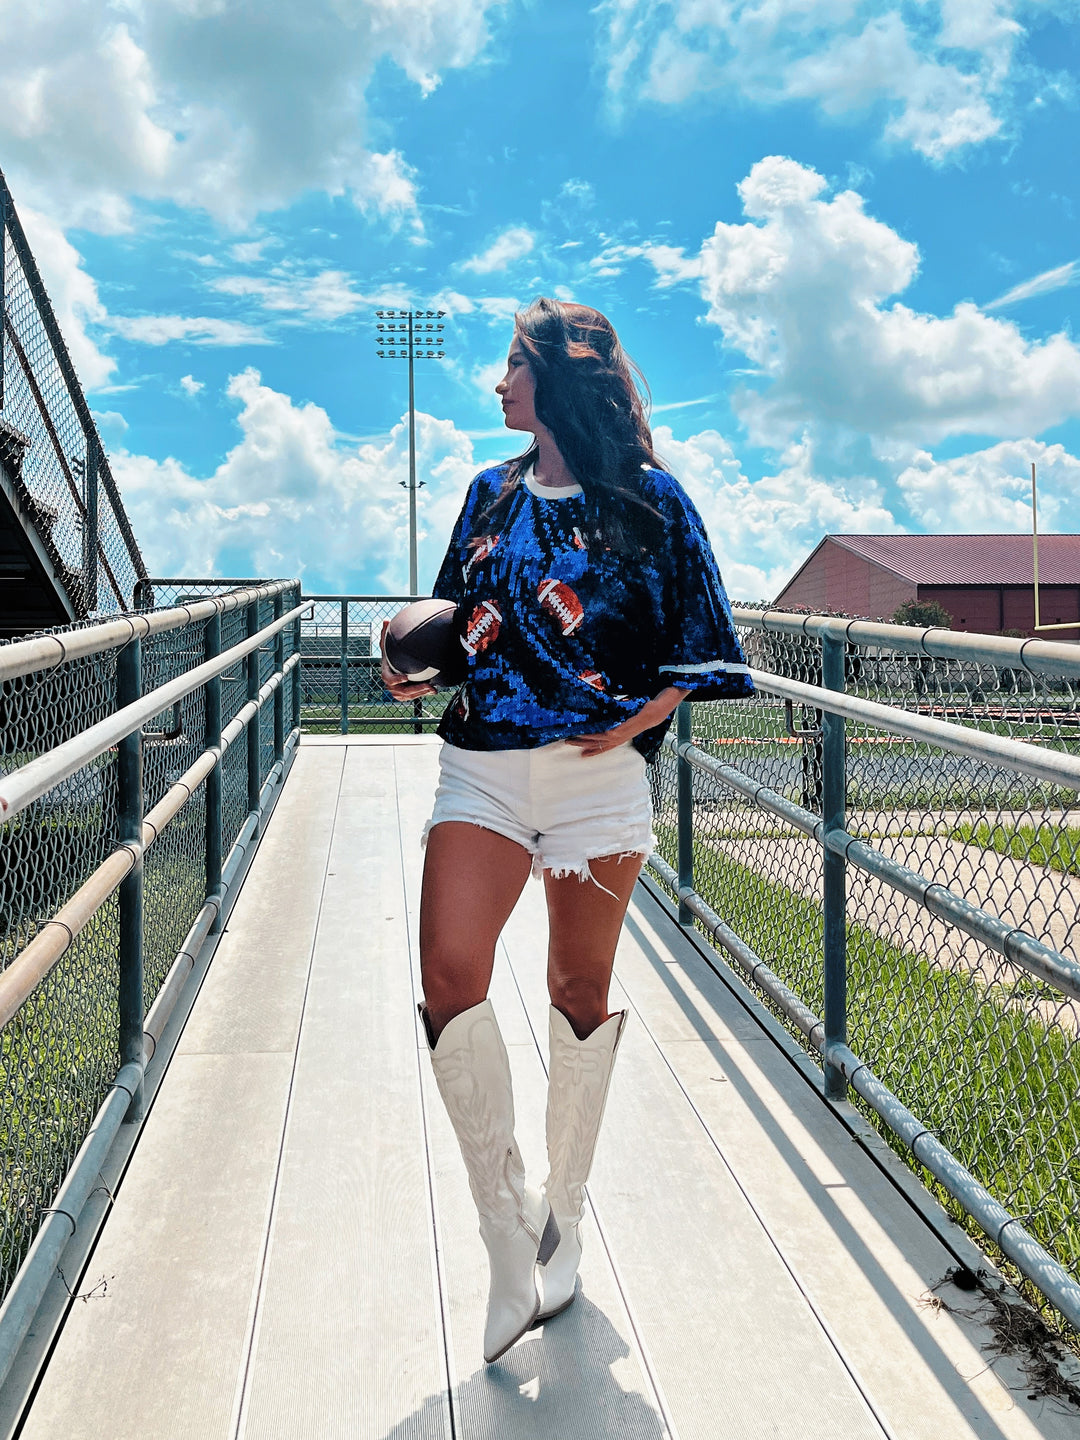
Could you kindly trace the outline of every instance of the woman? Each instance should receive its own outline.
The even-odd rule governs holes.
[[[657,460],[633,368],[606,317],[588,307],[541,298],[517,315],[505,375],[497,386],[507,427],[535,437],[524,455],[479,474],[470,488],[432,593],[457,603],[469,675],[443,716],[440,782],[426,840],[420,926],[423,1016],[437,1082],[461,1145],[492,1271],[483,1353],[494,1361],[535,1322],[558,1313],[575,1299],[584,1195],[625,1012],[608,1015],[607,1000],[615,949],[631,890],[654,843],[646,768],[683,697],[741,697],[753,693],[721,581],[700,518],[687,495]],[[516,1144],[510,1068],[488,995],[496,943],[531,871],[544,879],[549,920],[550,1053],[547,1128],[549,1174],[541,1192],[527,1184]],[[434,691],[397,675],[383,663],[383,679],[395,700],[410,701]]]

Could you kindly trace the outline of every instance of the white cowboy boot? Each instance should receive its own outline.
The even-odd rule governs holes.
[[[584,1040],[579,1040],[563,1013],[551,1006],[549,1018],[549,1081],[546,1126],[550,1173],[543,1188],[559,1226],[560,1241],[543,1275],[543,1302],[537,1319],[545,1320],[567,1308],[575,1298],[577,1273],[581,1255],[579,1224],[584,1212],[584,1185],[590,1173],[617,1048],[625,1025],[627,1011],[613,1014]]]
[[[525,1183],[524,1166],[514,1138],[514,1107],[508,1058],[492,1006],[487,1000],[450,1020],[432,1048],[426,1012],[421,1006],[434,1074],[460,1146],[480,1220],[479,1230],[489,1256],[490,1284],[483,1353],[488,1363],[498,1358],[528,1330],[536,1317],[541,1302],[534,1269],[548,1261],[558,1242],[558,1228],[549,1205],[540,1192]]]

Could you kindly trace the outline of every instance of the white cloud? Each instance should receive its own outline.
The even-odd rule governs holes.
[[[88,330],[103,326],[107,318],[106,307],[100,299],[95,282],[82,267],[82,258],[51,219],[30,208],[20,207],[19,216],[54,310],[58,324],[81,382],[90,391],[106,388],[117,363],[100,349]],[[8,278],[9,295],[17,281],[13,273]]]
[[[514,296],[468,296],[456,291],[442,290],[430,300],[430,308],[442,310],[451,316],[480,313],[495,325],[511,320],[521,307],[521,302]]]
[[[595,188],[590,182],[580,178],[573,177],[565,181],[560,188],[559,197],[587,204],[592,204],[595,200]]]
[[[489,400],[493,408],[498,406],[499,400],[495,393],[494,386],[505,376],[507,363],[505,357],[501,357],[487,364],[476,366],[471,373],[471,379],[474,385],[486,400]]]
[[[784,157],[770,156],[757,163],[738,187],[748,221],[742,225],[719,222],[697,256],[687,258],[667,247],[642,247],[662,283],[695,273],[708,307],[707,320],[721,329],[726,345],[747,355],[762,373],[763,385],[735,396],[736,408],[760,444],[779,446],[809,423],[827,422],[877,436],[900,436],[922,446],[949,435],[969,433],[1008,437],[1036,433],[1080,413],[1080,349],[1063,333],[1030,343],[1011,322],[988,316],[971,303],[959,303],[950,316],[936,317],[888,300],[911,284],[920,262],[917,246],[865,212],[862,197],[848,189],[828,199],[826,181],[814,171]]]
[[[714,402],[721,398],[715,393],[705,396],[681,401],[658,404],[653,404],[651,408],[651,414],[655,415]]]
[[[15,190],[63,219],[113,231],[132,225],[134,196],[203,209],[230,224],[243,225],[259,212],[280,208],[310,189],[351,196],[359,206],[391,219],[415,219],[415,187],[410,168],[400,155],[367,147],[364,91],[380,62],[395,62],[427,94],[438,84],[440,73],[474,63],[488,40],[488,20],[506,0],[310,0],[305,5],[269,0],[254,11],[240,0],[110,0],[91,6],[80,0],[35,0],[34,5],[0,5],[0,52],[4,57],[4,104],[0,113],[0,143]]]
[[[91,411],[92,415],[106,448],[116,444],[122,443],[123,437],[129,426],[123,415],[115,411]]]
[[[785,449],[778,472],[755,481],[748,479],[727,440],[715,430],[706,430],[678,442],[669,427],[659,426],[653,430],[655,446],[701,511],[730,596],[748,601],[773,598],[826,532],[852,531],[887,532],[901,528],[884,504],[878,484],[871,478],[857,478],[842,484],[816,474],[812,444],[807,436]]]
[[[235,275],[219,277],[212,282],[212,288],[218,292],[241,297],[251,297],[268,310],[297,314],[314,321],[333,321],[361,309],[383,304],[397,303],[397,291],[390,300],[386,292],[364,294],[354,289],[351,277],[339,270],[325,270],[313,276],[291,275],[286,270],[277,270],[266,276]]]
[[[1031,500],[1031,463],[1037,467],[1040,530],[1076,529],[1076,497],[1080,492],[1080,461],[1059,444],[1049,445],[1028,438],[1007,442],[946,461],[935,461],[931,453],[920,452],[898,477],[898,486],[919,526],[935,533],[1030,533],[1032,525]]]
[[[532,232],[524,227],[512,227],[503,232],[487,249],[462,263],[460,268],[479,274],[487,274],[504,269],[514,262],[528,254],[534,249],[535,238]]]
[[[211,476],[199,479],[172,458],[161,461],[121,451],[112,456],[113,469],[152,573],[221,574],[220,556],[247,556],[246,573],[291,576],[314,571],[320,584],[343,590],[362,588],[403,594],[408,578],[407,499],[399,484],[408,474],[408,434],[404,419],[383,443],[343,444],[324,409],[312,404],[295,405],[291,398],[264,385],[257,371],[248,369],[230,379],[226,394],[239,408],[240,439]],[[468,484],[476,469],[471,440],[451,424],[420,412],[416,415],[419,477],[427,483],[420,493],[420,576],[422,585],[430,586]]]
[[[229,256],[236,264],[256,264],[262,259],[263,253],[268,244],[272,243],[268,236],[258,240],[237,243],[229,247]]]
[[[1019,284],[983,307],[987,311],[1002,308],[1036,296],[1047,294],[1062,288],[1080,283],[1080,260],[1076,260],[1043,272]]]
[[[187,396],[193,397],[205,388],[205,382],[196,380],[191,374],[181,377],[179,384]]]
[[[108,318],[108,327],[129,341],[157,346],[176,341],[187,341],[194,344],[225,347],[245,345],[264,345],[274,343],[265,333],[256,327],[240,321],[210,317],[187,317],[175,315],[151,315],[147,316],[112,316]]]
[[[621,274],[625,260],[644,259],[655,268],[657,288],[664,289],[679,283],[700,279],[702,272],[701,257],[687,257],[682,249],[664,244],[627,245],[613,243],[605,246],[599,254],[589,261],[589,268],[595,276],[611,276]]]
[[[814,102],[829,116],[862,116],[875,107],[884,115],[884,135],[939,163],[1002,133],[1016,84],[1034,79],[1034,67],[1016,63],[1024,32],[1017,18],[1023,0],[930,0],[916,7],[885,8],[874,0],[607,0],[600,10],[607,24],[604,42],[609,94],[617,107],[640,97],[667,104],[694,102],[700,95],[719,91],[764,106],[799,100]]]

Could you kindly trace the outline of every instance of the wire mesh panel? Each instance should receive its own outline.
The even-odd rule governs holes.
[[[410,704],[397,703],[384,688],[381,677],[381,627],[414,597],[374,596],[306,596],[312,609],[301,625],[301,698],[303,730],[315,733],[431,733],[454,691],[448,689]]]
[[[0,1289],[6,1290],[37,1224],[81,1142],[117,1065],[117,1026],[115,1000],[116,907],[104,908],[0,1036]],[[116,847],[115,756],[107,754],[67,778],[0,828],[0,968],[5,968]],[[24,765],[114,710],[117,654],[108,652],[73,661],[53,671],[17,677],[0,684],[0,764],[5,772]]]
[[[135,586],[146,571],[95,426],[2,174],[0,197],[2,320],[0,324],[0,461],[19,506],[43,548],[76,617],[130,609]]]
[[[1080,1270],[1080,1003],[887,883],[847,865],[847,943],[848,1038],[855,1053],[1072,1275]],[[1076,791],[1036,780],[999,759],[959,755],[936,744],[900,738],[870,724],[848,722],[846,733],[847,830],[889,857],[1074,961],[1080,959],[1080,821]],[[818,1015],[824,1008],[823,850],[820,841],[707,772],[694,770],[694,888],[790,989]],[[879,634],[873,644],[846,643],[844,677],[846,692],[898,709],[1074,754],[1080,750],[1080,720],[1075,681],[1044,666],[1045,673],[965,657],[913,654]],[[822,712],[762,691],[754,700],[694,705],[693,740],[702,750],[818,817],[822,816]],[[823,644],[816,634],[771,630],[759,615],[749,624],[735,611],[751,667],[806,684],[821,685]],[[662,855],[677,868],[673,815],[677,760],[669,748],[654,780]],[[802,1031],[773,1005],[791,1032],[806,1044]],[[960,1207],[939,1187],[934,1188],[959,1219]],[[1047,1308],[1034,1286],[1024,1285],[1030,1296]]]
[[[120,1064],[118,989],[121,951],[118,896],[110,895],[0,1032],[0,1297],[6,1292],[114,1077]],[[0,970],[7,970],[118,847],[119,768],[117,750],[110,747],[0,824]],[[121,649],[115,647],[0,682],[0,776],[11,775],[116,713]],[[143,1013],[149,1011],[207,897],[207,791],[201,783],[145,852],[142,917]],[[142,726],[142,807],[146,814],[207,751],[206,686],[201,686],[148,719]],[[205,663],[209,620],[199,619],[141,639],[142,694],[147,695]],[[223,852],[227,854],[250,813],[247,746],[242,735],[223,756]],[[261,785],[275,764],[273,699],[266,698],[253,722]],[[222,707],[227,724],[247,702],[244,659],[222,679]],[[241,641],[248,631],[244,606],[221,615],[222,649]],[[256,651],[259,678],[264,684],[275,669],[273,638]],[[273,621],[275,600],[272,594],[256,601],[260,628]],[[280,603],[294,609],[300,588],[293,583]],[[286,627],[285,654],[296,647],[296,624]],[[67,638],[87,627],[69,626],[53,633]],[[12,643],[0,641],[0,665]]]

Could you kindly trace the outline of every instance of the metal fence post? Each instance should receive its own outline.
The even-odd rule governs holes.
[[[340,730],[342,734],[349,734],[348,691],[348,600],[344,598],[341,603],[340,666],[340,705],[341,709]]]
[[[293,667],[292,678],[292,730],[299,730],[301,726],[301,703],[302,697],[301,686],[303,662],[302,657],[302,634],[301,617],[297,616],[292,628],[293,646],[292,653],[300,655],[302,659]],[[299,585],[295,591],[292,602],[292,609],[297,607],[301,604],[302,594]]]
[[[694,879],[693,860],[693,772],[689,761],[679,752],[677,762],[677,864],[679,889],[692,888]],[[691,702],[685,699],[676,709],[677,747],[692,741]],[[680,896],[679,907],[679,924],[693,925],[693,914]]]
[[[99,474],[100,456],[96,432],[90,430],[86,435],[86,459],[84,473],[84,499],[86,510],[84,540],[84,581],[87,612],[93,614],[98,611],[99,592],[98,569],[99,534]]]
[[[139,857],[119,888],[119,979],[118,996],[120,1065],[144,1063],[144,905],[143,862],[141,852],[143,816],[143,769],[142,732],[140,727],[119,742],[117,764],[118,837],[121,843],[134,842],[139,845]],[[119,710],[140,698],[142,690],[142,648],[140,639],[133,639],[119,653],[117,665],[116,703]],[[126,1112],[125,1123],[141,1121],[143,1113],[143,1090],[140,1084]]]
[[[261,714],[258,709],[247,724],[247,770],[248,778],[247,793],[248,809],[251,814],[258,814],[261,788],[260,742]],[[247,694],[247,702],[257,702],[260,688],[260,650],[257,646],[248,656],[246,662]],[[249,639],[257,634],[259,627],[259,605],[256,600],[246,607],[246,632]]]
[[[837,1041],[847,1043],[846,932],[846,879],[844,859],[826,848],[824,852],[823,898],[824,912],[824,1016],[826,1044]],[[846,827],[846,758],[845,723],[842,717],[824,711],[822,719],[822,812],[824,833]],[[823,638],[822,683],[825,689],[843,692],[845,688],[845,640],[827,633]],[[825,1093],[831,1099],[845,1099],[847,1092],[847,1082],[837,1067],[824,1063]]]
[[[274,752],[275,763],[279,763],[283,760],[284,750],[284,678],[283,674],[284,662],[284,630],[278,630],[274,644],[274,667],[279,680],[273,696]],[[274,620],[279,620],[284,612],[284,593],[280,591],[274,596],[273,605]]]
[[[206,898],[222,897],[223,840],[223,761],[220,757],[206,778],[206,835],[205,848]],[[218,675],[207,682],[205,693],[205,744],[207,748],[217,747],[220,751],[222,724],[221,679]],[[221,615],[217,611],[207,622],[204,638],[205,660],[217,659],[221,648]],[[222,913],[220,909],[211,926],[211,933],[217,933],[220,928]]]

